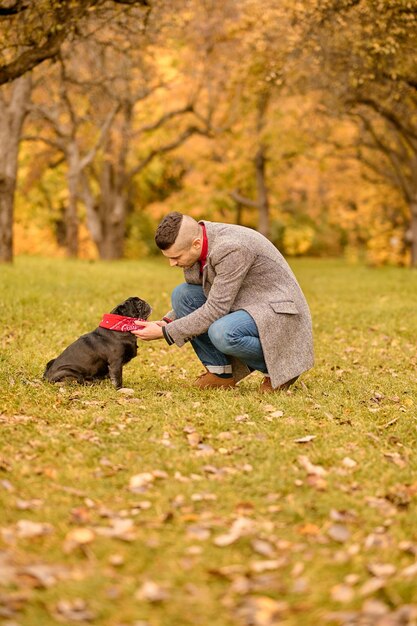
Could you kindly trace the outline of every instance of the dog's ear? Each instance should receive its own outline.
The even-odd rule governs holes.
[[[45,370],[45,374],[47,372],[56,360],[56,358],[55,358],[51,360],[47,363]]]
[[[130,297],[110,312],[118,315],[123,315],[127,317],[131,317],[144,319],[148,318],[152,310],[149,304],[145,301],[138,297]]]
[[[131,307],[129,307],[129,300],[126,300],[120,304],[115,307],[111,312],[113,314],[127,316],[131,316],[129,312]]]

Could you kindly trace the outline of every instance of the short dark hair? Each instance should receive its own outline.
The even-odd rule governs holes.
[[[183,214],[178,212],[171,212],[165,216],[158,226],[155,235],[155,240],[156,244],[161,250],[165,250],[171,247],[175,243],[180,229],[183,218]]]

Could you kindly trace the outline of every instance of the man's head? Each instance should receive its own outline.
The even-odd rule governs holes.
[[[198,260],[201,254],[203,238],[202,237],[202,229],[198,222],[191,217],[177,212],[172,212],[165,216],[156,230],[155,239],[157,246],[161,249],[164,256],[169,259],[171,266],[176,266],[185,268],[190,267]]]

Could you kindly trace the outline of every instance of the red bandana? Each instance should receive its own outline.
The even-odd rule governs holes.
[[[201,224],[203,232],[203,238],[201,254],[199,259],[200,267],[200,273],[201,275],[206,264],[206,263],[208,251],[208,242],[205,225],[201,221],[200,225]]]
[[[135,320],[140,321],[146,321],[139,318],[135,318],[129,317],[113,314],[104,314],[99,326],[106,329],[111,330],[122,332],[129,332],[133,330],[138,330],[145,327],[140,325],[135,324]]]

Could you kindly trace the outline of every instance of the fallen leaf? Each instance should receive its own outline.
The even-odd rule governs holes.
[[[327,471],[323,467],[312,463],[307,456],[301,455],[297,458],[299,463],[306,471],[308,475],[313,475],[322,477],[327,475]]]
[[[257,561],[250,563],[250,571],[257,573],[261,573],[267,571],[272,571],[282,567],[287,564],[287,557],[281,557],[280,559],[270,560]]]
[[[369,599],[364,601],[362,608],[363,613],[367,616],[379,618],[389,613],[389,607],[383,602],[374,598]],[[386,622],[386,621],[382,623],[382,626],[400,626],[399,622]]]
[[[241,537],[249,534],[253,531],[254,527],[254,522],[248,518],[242,517],[236,519],[233,523],[229,532],[218,536],[214,540],[214,544],[219,547],[224,547],[230,545],[236,541]]]
[[[197,445],[201,442],[201,438],[199,434],[195,431],[187,435],[187,440],[191,447],[197,447]]]
[[[406,460],[403,456],[396,452],[394,453],[388,452],[383,455],[388,461],[389,461],[401,468],[403,468],[407,465],[407,461]]]
[[[50,588],[60,580],[68,577],[69,573],[68,569],[62,566],[42,564],[31,564],[18,569],[19,578],[21,576],[32,578],[34,582],[34,586],[42,588]]]
[[[243,414],[235,417],[235,421],[238,422],[244,422],[250,419],[248,414]]]
[[[374,576],[378,578],[385,578],[393,575],[396,571],[396,567],[391,564],[386,564],[377,563],[373,564],[368,564],[367,567],[368,571]]]
[[[265,411],[270,412],[274,412],[276,409],[277,408],[273,405],[269,404],[264,404],[266,405],[262,405],[262,409]]]
[[[112,566],[117,567],[124,565],[125,561],[125,559],[123,555],[119,554],[114,554],[109,556],[109,562]]]
[[[315,536],[319,535],[321,531],[319,527],[316,525],[312,523],[305,523],[298,528],[298,533],[302,535],[311,536]]]
[[[162,602],[168,599],[169,595],[166,589],[161,586],[153,581],[149,580],[144,582],[141,588],[136,592],[135,597],[136,599],[153,603],[157,603]]]
[[[349,585],[345,584],[339,584],[332,587],[331,592],[331,598],[335,601],[342,603],[348,603],[352,601],[354,597],[354,590]]]
[[[85,600],[78,598],[73,600],[62,600],[58,602],[55,608],[55,613],[57,618],[65,618],[66,620],[78,622],[88,621],[92,621],[96,618],[94,612],[89,607]]]
[[[276,550],[274,546],[270,542],[260,539],[255,538],[251,542],[252,549],[263,556],[268,557],[272,557],[276,555]]]
[[[357,462],[349,457],[345,457],[342,461],[342,464],[344,467],[352,469],[357,466]]]
[[[134,389],[130,388],[127,388],[123,387],[118,389],[117,392],[119,394],[127,396],[133,396],[135,392],[134,393]]]
[[[18,510],[32,510],[39,509],[43,504],[43,500],[37,499],[26,500],[18,498],[16,499],[16,503],[15,505]]]
[[[288,610],[288,603],[284,601],[278,601],[266,596],[249,596],[241,603],[237,611],[238,617],[242,620],[245,626],[275,626],[280,621],[282,617]]]
[[[405,568],[401,571],[401,576],[407,578],[411,577],[415,577],[417,574],[417,562]]]
[[[190,539],[195,539],[201,541],[207,540],[210,536],[210,534],[211,534],[209,529],[203,526],[196,525],[192,525],[187,528],[186,532]]]
[[[370,595],[381,589],[386,586],[386,580],[379,578],[372,578],[364,583],[361,587],[358,593],[362,596]]]
[[[63,549],[65,553],[69,553],[78,548],[81,547],[81,548],[91,543],[95,538],[95,534],[92,529],[80,527],[82,528],[75,528],[68,532],[64,540]]]
[[[346,510],[340,510],[332,509],[330,512],[330,517],[332,521],[339,522],[353,522],[357,520],[357,515],[354,511]]]
[[[346,526],[339,524],[333,524],[327,531],[327,533],[330,538],[340,543],[345,543],[349,539],[350,535],[350,531]]]
[[[134,475],[130,478],[129,485],[129,490],[135,493],[141,493],[147,490],[152,484],[156,479],[164,479],[168,477],[168,475],[165,471],[161,470],[154,470],[151,472],[146,472]]]
[[[22,519],[17,522],[15,527],[16,531],[16,536],[20,538],[32,538],[50,534],[55,530],[52,525],[48,523],[40,523]]]
[[[294,442],[299,443],[308,443],[312,441],[317,437],[313,435],[307,435],[305,436],[294,440]]]
[[[95,527],[95,531],[98,535],[113,538],[119,539],[123,541],[132,541],[136,539],[136,530],[134,526],[134,521],[129,518],[111,518],[109,527]]]

